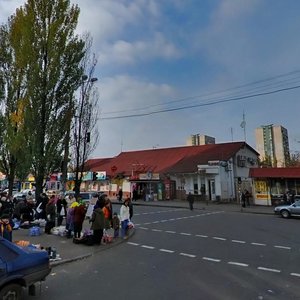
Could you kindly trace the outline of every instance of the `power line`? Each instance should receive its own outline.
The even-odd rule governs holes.
[[[166,109],[149,112],[145,113],[126,115],[121,116],[109,117],[99,118],[102,120],[108,120],[119,119],[128,118],[141,117],[162,113],[176,111],[193,108],[199,107],[210,106],[222,103],[237,101],[239,101],[252,98],[273,94],[296,89],[300,88],[300,85],[296,85],[298,86],[294,86],[275,90],[267,92],[257,93],[255,94],[238,97],[219,100],[212,101],[207,103],[202,103],[193,105],[183,106],[182,107]]]
[[[261,92],[265,90],[269,87],[278,88],[290,84],[299,84],[300,75],[296,76],[296,77],[273,82],[275,78],[276,79],[293,75],[300,73],[300,70],[297,70],[281,74],[264,79],[259,80],[255,81],[249,83],[218,91],[194,96],[186,97],[175,100],[170,101],[156,104],[151,104],[151,106],[146,106],[139,108],[130,109],[114,111],[107,112],[103,112],[102,115],[108,115],[122,113],[131,112],[144,111],[148,109],[153,109],[154,107],[165,106],[170,104],[174,104],[185,101],[195,100],[203,97],[202,101],[206,100],[207,104],[212,100],[216,99],[216,97],[208,97],[211,96],[216,95],[224,93],[241,89],[241,88],[250,87],[250,88],[236,93],[232,93],[228,95],[224,95],[221,99],[225,99],[228,97],[240,97],[245,96],[245,92]],[[260,85],[261,86],[252,87],[252,86],[264,83],[269,82],[268,84]],[[105,119],[109,117],[104,117]]]

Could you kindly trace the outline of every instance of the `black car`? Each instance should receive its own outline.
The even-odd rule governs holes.
[[[47,251],[38,249],[34,247],[20,247],[15,244],[10,242],[7,240],[0,237],[0,299],[12,299],[17,300],[22,299],[22,294],[24,289],[27,288],[30,295],[34,295],[35,291],[35,283],[45,280],[46,276],[50,273],[51,269],[49,263],[49,256]]]

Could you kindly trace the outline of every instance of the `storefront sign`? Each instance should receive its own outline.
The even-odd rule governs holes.
[[[139,174],[139,180],[157,180],[161,179],[159,177],[159,173],[155,173],[149,172],[147,173],[143,173]]]

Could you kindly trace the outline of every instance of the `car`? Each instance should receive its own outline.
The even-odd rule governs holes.
[[[97,192],[92,191],[88,192],[80,192],[79,196],[82,202],[83,202],[87,205],[89,204],[92,199],[93,198],[97,198],[103,194],[105,193],[101,192]],[[66,196],[70,197],[72,194],[74,197],[75,193],[73,192],[66,192]]]
[[[292,216],[300,216],[300,200],[298,200],[293,203],[288,205],[284,205],[276,206],[274,209],[275,214],[279,214],[284,218],[288,218]]]
[[[22,299],[22,295],[25,288],[27,288],[29,295],[35,295],[35,283],[44,281],[51,270],[49,259],[49,255],[47,251],[38,249],[34,247],[21,247],[1,237],[0,238],[0,299],[13,299],[17,300]]]

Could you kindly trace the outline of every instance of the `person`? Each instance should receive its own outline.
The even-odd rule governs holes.
[[[113,214],[112,225],[113,223],[114,234],[114,238],[120,237],[119,236],[120,220],[116,212]]]
[[[248,206],[250,206],[250,199],[251,195],[249,191],[248,191],[246,188],[244,193],[245,195],[245,204]]]
[[[103,210],[102,210],[104,203],[99,199],[96,204],[93,211],[91,218],[89,222],[92,223],[91,228],[92,231],[93,229],[93,244],[100,245],[102,240],[104,227],[105,225],[105,220]]]
[[[123,194],[122,188],[120,188],[118,194],[118,198],[119,202],[122,202]]]
[[[12,233],[14,225],[14,224],[9,215],[2,215],[0,219],[0,234],[3,238],[9,240],[11,243],[12,241]]]
[[[132,194],[132,199],[133,201],[137,201],[138,197],[138,192],[136,188],[134,188]]]
[[[61,226],[64,218],[66,218],[67,208],[67,202],[63,195],[59,195],[59,196],[56,203],[57,215],[57,226]]]
[[[72,233],[74,230],[74,209],[80,204],[76,201],[74,202],[73,202],[67,210],[66,225],[67,234],[67,238],[71,238],[72,234]]]
[[[120,213],[121,229],[121,235],[123,239],[126,239],[127,229],[130,215],[129,210],[129,205],[128,207],[129,202],[127,198],[122,205],[120,209]]]
[[[74,208],[74,217],[73,221],[74,225],[74,238],[80,238],[84,220],[85,219],[86,209],[85,205],[83,203],[79,203],[79,205]]]
[[[244,190],[242,193],[241,191],[241,201],[242,207],[246,207],[246,198]]]
[[[40,196],[37,201],[36,206],[37,218],[46,220],[47,219],[46,206],[49,200],[49,199],[46,193],[41,193]]]
[[[128,196],[127,201],[128,199],[129,214],[129,219],[132,220],[133,214],[133,204],[130,198]]]
[[[46,205],[46,209],[45,209],[47,220],[45,227],[45,233],[50,234],[51,234],[51,230],[54,226],[55,227],[56,212],[55,201],[55,197],[56,196],[52,195],[49,200],[47,204]]]
[[[190,191],[187,197],[187,201],[189,202],[189,206],[190,210],[194,210],[193,209],[194,198],[191,192]]]
[[[105,200],[105,204],[102,210],[103,210],[104,215],[105,219],[105,228],[106,230],[111,228],[112,217],[111,204],[110,200],[106,198]]]

